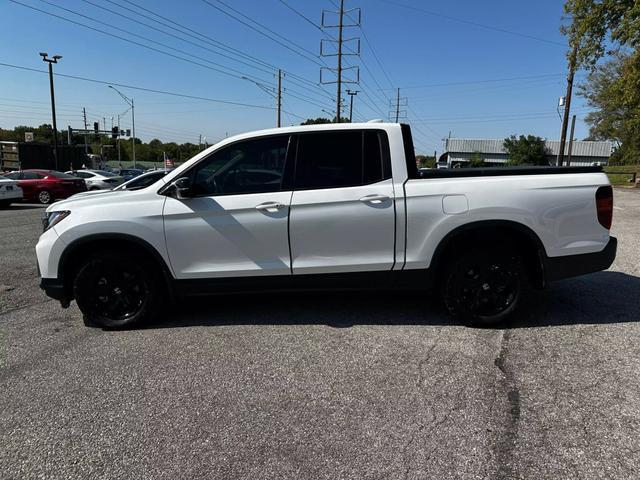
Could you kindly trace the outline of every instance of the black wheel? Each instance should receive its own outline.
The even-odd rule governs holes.
[[[161,300],[159,279],[153,267],[129,255],[108,251],[93,254],[80,268],[73,282],[74,296],[87,324],[108,328],[120,328],[129,327],[151,319],[159,309]]]
[[[11,201],[7,200],[3,201],[0,201],[0,209],[2,209],[9,208],[11,204]]]
[[[527,276],[521,257],[508,245],[474,249],[450,259],[441,280],[442,294],[446,308],[452,316],[470,325],[477,326],[495,326],[509,319],[516,311],[524,296],[528,285]]]
[[[53,198],[51,194],[47,190],[43,190],[38,193],[38,201],[42,204],[49,204],[52,202]]]

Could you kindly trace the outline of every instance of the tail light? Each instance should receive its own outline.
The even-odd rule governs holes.
[[[599,223],[606,229],[610,229],[612,224],[613,204],[613,191],[611,186],[604,186],[597,189],[595,197],[596,199],[597,215]]]

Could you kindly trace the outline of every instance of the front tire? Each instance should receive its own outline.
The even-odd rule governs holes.
[[[128,255],[110,251],[103,251],[92,255],[79,269],[73,283],[74,296],[87,324],[113,329],[130,327],[152,319],[158,311],[161,301],[159,280],[152,266]]]
[[[483,327],[495,326],[503,323],[513,316],[523,301],[528,285],[527,275],[520,255],[509,245],[497,245],[470,250],[449,261],[441,279],[442,296],[448,312],[455,318],[472,326]]]

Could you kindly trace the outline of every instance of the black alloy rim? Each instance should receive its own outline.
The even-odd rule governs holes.
[[[126,320],[134,316],[141,311],[148,295],[148,289],[141,275],[133,270],[122,265],[112,266],[103,264],[94,271],[90,281],[86,282],[84,289],[87,296],[87,305],[93,314],[113,320],[118,321]]]
[[[496,262],[489,262],[465,268],[462,272],[459,291],[459,300],[466,310],[473,314],[484,317],[490,317],[498,315],[507,310],[515,301],[518,295],[518,288],[519,284],[517,274],[506,266]]]

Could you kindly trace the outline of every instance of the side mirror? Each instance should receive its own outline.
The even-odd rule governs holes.
[[[176,198],[180,200],[186,199],[191,197],[191,182],[190,178],[186,177],[182,177],[177,179],[172,183],[173,189],[175,193]]]

